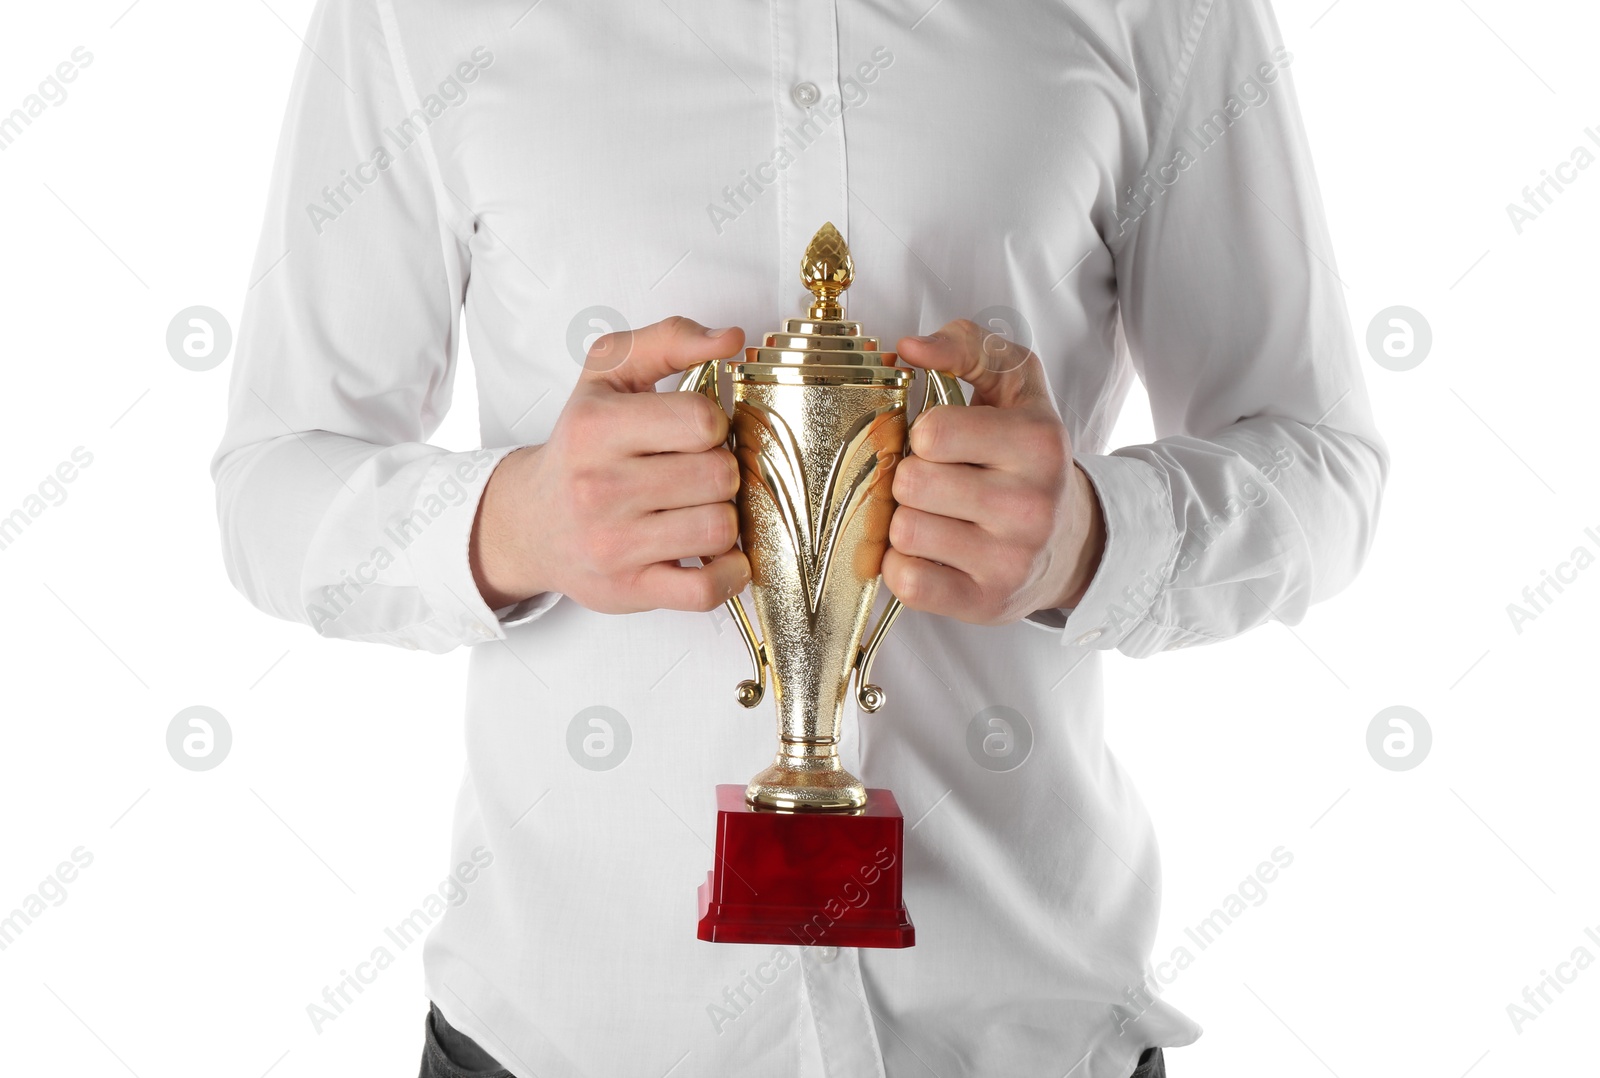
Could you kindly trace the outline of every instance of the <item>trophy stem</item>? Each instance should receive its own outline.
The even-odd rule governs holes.
[[[835,812],[859,809],[866,804],[867,794],[864,784],[844,768],[838,752],[838,740],[825,741],[783,739],[773,763],[749,782],[746,788],[746,802],[756,808],[784,811],[822,811]]]

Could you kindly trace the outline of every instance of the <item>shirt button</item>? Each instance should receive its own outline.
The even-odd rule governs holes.
[[[1176,641],[1168,645],[1164,650],[1171,651],[1178,650],[1184,648],[1188,642],[1180,640],[1181,641]]]
[[[808,81],[799,83],[793,87],[791,94],[793,101],[800,107],[807,108],[816,104],[820,99],[820,91],[814,83]]]
[[[1085,633],[1075,640],[1077,645],[1087,645],[1092,643],[1099,639],[1104,633],[1104,629],[1096,628]]]
[[[821,962],[826,963],[832,963],[838,956],[839,952],[839,948],[832,946],[825,946],[818,949],[818,957]]]

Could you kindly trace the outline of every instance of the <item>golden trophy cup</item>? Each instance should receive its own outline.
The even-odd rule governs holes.
[[[850,688],[862,712],[878,711],[886,694],[870,681],[873,659],[902,606],[892,597],[869,637],[867,627],[874,607],[893,506],[893,469],[907,450],[907,399],[914,374],[845,316],[840,299],[855,275],[844,237],[828,222],[812,238],[802,259],[801,278],[814,297],[805,317],[791,319],[730,365],[734,402],[730,438],[742,474],[737,500],[741,545],[751,565],[754,625],[737,595],[727,605],[750,654],[755,676],[739,684],[736,698],[749,709],[764,701],[770,677],[779,740],[775,761],[742,788],[720,785],[717,865],[702,892],[701,938],[739,942],[827,942],[859,946],[910,946],[912,930],[899,896],[902,820],[889,790],[870,790],[842,766],[838,750]],[[928,371],[923,405],[965,403],[956,378]],[[678,388],[719,398],[716,360],[686,370]]]

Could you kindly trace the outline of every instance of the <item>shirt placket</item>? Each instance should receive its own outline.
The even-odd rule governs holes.
[[[802,1006],[809,1008],[810,1021],[803,1024],[815,1037],[823,1078],[886,1078],[881,1051],[862,980],[858,950],[853,948],[823,947],[801,947],[800,951],[803,991]],[[813,1055],[802,1048],[802,1060]]]
[[[800,260],[815,231],[829,220],[849,240],[845,120],[840,93],[838,23],[834,1],[802,3],[797,0],[772,0],[774,65],[775,145],[790,155],[786,167],[780,158],[776,173],[778,243],[777,278],[780,309],[775,314],[779,320],[800,315],[807,296],[799,281]]]
[[[845,118],[839,81],[838,19],[834,1],[801,3],[797,0],[772,0],[772,39],[774,54],[775,145],[788,152],[789,161],[776,169],[778,247],[777,272],[778,320],[801,315],[806,297],[799,281],[800,258],[817,229],[830,220],[848,240],[849,230]],[[801,1072],[808,1073],[819,1056],[823,1078],[884,1078],[884,1065],[855,949],[831,947],[801,947],[803,1029],[816,1043],[801,1047]],[[858,749],[851,739],[842,748],[846,768],[859,766]]]

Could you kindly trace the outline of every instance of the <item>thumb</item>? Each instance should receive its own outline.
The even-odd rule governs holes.
[[[974,392],[971,403],[1001,407],[1018,407],[1037,401],[1048,400],[1049,390],[1042,362],[1032,351],[968,319],[959,319],[949,323],[931,335],[903,337],[896,345],[900,356],[913,366],[954,375],[972,385]]]
[[[588,351],[578,388],[626,393],[652,392],[660,380],[705,361],[727,358],[738,354],[744,343],[744,332],[737,327],[710,329],[687,317],[673,316],[638,329],[617,331],[600,336]]]

